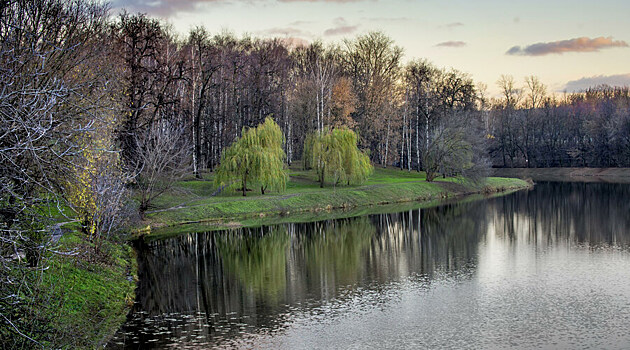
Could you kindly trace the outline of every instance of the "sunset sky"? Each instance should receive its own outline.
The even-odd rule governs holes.
[[[306,42],[317,40],[341,43],[344,38],[352,38],[359,34],[380,29],[405,50],[405,61],[416,58],[427,58],[439,67],[452,67],[468,73],[477,81],[487,84],[489,93],[493,95],[497,93],[496,81],[501,74],[511,74],[521,83],[526,75],[536,75],[547,85],[549,91],[574,91],[594,84],[630,85],[630,1],[624,0],[572,1],[558,0],[501,1],[493,0],[231,0],[116,0],[113,4],[115,13],[124,8],[131,12],[143,12],[166,19],[183,36],[193,27],[201,24],[214,33],[227,29],[240,37],[247,33],[260,37],[294,38]]]

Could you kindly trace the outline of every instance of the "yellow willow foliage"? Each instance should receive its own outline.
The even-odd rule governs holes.
[[[318,176],[318,179],[322,188],[325,180],[331,181],[335,184],[360,184],[366,181],[368,177],[372,174],[373,168],[367,155],[359,150],[357,146],[357,136],[353,131],[346,128],[341,128],[332,130],[325,129],[321,132],[308,135],[305,141],[305,165],[314,168]]]
[[[240,187],[245,196],[248,182],[260,185],[262,192],[266,189],[280,191],[285,190],[288,175],[284,165],[286,157],[283,148],[284,138],[281,130],[271,117],[267,117],[265,122],[255,128],[243,129],[242,136],[233,143],[223,154],[220,165],[216,170],[215,184],[221,186]]]

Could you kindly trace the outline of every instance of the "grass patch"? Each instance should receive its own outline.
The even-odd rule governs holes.
[[[29,329],[24,329],[46,348],[77,349],[91,349],[104,346],[107,341],[123,323],[135,297],[135,283],[137,268],[134,250],[125,242],[104,241],[98,251],[74,228],[65,230],[55,249],[58,253],[47,253],[42,265],[46,267],[43,272],[37,269],[25,269],[31,288],[31,302],[20,307],[24,323]],[[24,341],[19,336],[10,341]],[[26,343],[29,348],[35,344]],[[12,348],[11,344],[5,344],[8,348]]]
[[[293,168],[289,172],[290,178],[285,192],[261,195],[257,185],[252,184],[251,191],[244,197],[235,191],[224,192],[212,197],[216,191],[212,174],[206,174],[203,179],[191,179],[179,182],[174,189],[157,200],[152,210],[148,212],[143,227],[162,228],[187,224],[196,224],[201,226],[230,227],[237,225],[253,225],[283,222],[296,219],[313,218],[324,218],[332,216],[346,215],[350,212],[361,212],[361,208],[369,208],[388,204],[411,203],[415,205],[443,200],[476,193],[487,194],[531,187],[531,184],[519,179],[489,177],[484,184],[474,185],[465,183],[455,178],[438,179],[434,182],[426,182],[425,173],[403,171],[393,168],[377,168],[371,178],[364,185],[348,186],[334,186],[329,184],[324,188],[320,188],[314,173]],[[178,228],[165,231],[177,232]],[[330,214],[338,211],[342,213]]]
[[[62,339],[60,343],[71,348],[90,348],[103,345],[125,320],[129,309],[135,298],[135,276],[137,272],[135,253],[128,244],[121,242],[117,244],[109,241],[102,244],[101,251],[97,253],[84,254],[77,259],[59,257],[53,260],[49,272],[45,274],[44,285],[50,292],[54,300],[58,300],[59,304],[48,310],[52,315],[52,327],[58,331]],[[72,244],[84,245],[86,243],[76,240]]]

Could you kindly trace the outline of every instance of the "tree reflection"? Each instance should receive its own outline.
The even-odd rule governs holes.
[[[509,260],[518,255],[536,262],[537,254],[527,255],[533,250],[556,249],[613,246],[617,249],[630,249],[630,185],[570,183],[541,183],[532,191],[491,199],[395,213],[310,223],[290,224],[186,235],[146,244],[138,242],[139,278],[136,307],[124,331],[138,335],[140,344],[165,347],[173,341],[208,346],[259,330],[275,330],[283,327],[287,316],[299,311],[311,312],[330,302],[342,304],[359,293],[374,293],[384,302],[393,295],[385,291],[412,278],[414,288],[430,288],[437,278],[475,278],[483,269],[499,267],[500,259],[487,259],[500,253]],[[145,322],[145,318],[160,318],[154,327]],[[196,322],[181,322],[191,318]]]
[[[281,293],[285,291],[286,279],[287,249],[291,240],[287,233],[287,228],[283,226],[273,226],[256,230],[246,229],[226,233],[218,236],[217,241],[217,248],[222,260],[225,271],[238,279],[244,287],[263,297],[268,298],[272,301],[277,301]]]
[[[488,202],[488,217],[496,223],[496,234],[512,241],[532,244],[542,249],[560,243],[570,245],[585,245],[593,248],[614,245],[626,248],[630,243],[630,200],[630,186],[626,184],[562,182],[537,183],[535,191],[518,192],[511,196],[496,198]]]
[[[364,275],[364,254],[377,230],[368,217],[359,217],[357,218],[325,221],[308,224],[299,224],[294,227],[299,234],[294,238],[292,271],[294,276],[301,276],[292,279],[292,290],[296,291],[300,290],[319,299],[328,299],[335,296],[338,288],[352,286],[361,281]],[[295,300],[304,298],[294,295]]]

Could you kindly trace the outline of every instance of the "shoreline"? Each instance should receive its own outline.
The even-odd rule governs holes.
[[[210,231],[248,226],[256,226],[289,222],[313,221],[361,215],[396,209],[401,206],[424,207],[440,205],[450,200],[460,201],[476,195],[489,196],[530,188],[534,184],[520,179],[490,177],[484,185],[475,186],[454,182],[450,179],[432,182],[421,180],[321,189],[300,192],[289,190],[285,193],[246,197],[228,196],[214,199],[210,197],[200,198],[191,202],[186,196],[178,196],[171,198],[171,202],[180,203],[168,208],[161,208],[147,214],[146,219],[132,232],[132,236],[152,239],[159,239],[186,232]]]
[[[530,178],[536,181],[559,181],[582,182],[611,182],[630,183],[630,168],[589,168],[585,167],[577,168],[568,168],[493,168],[490,173],[494,176],[509,177],[526,179]]]

